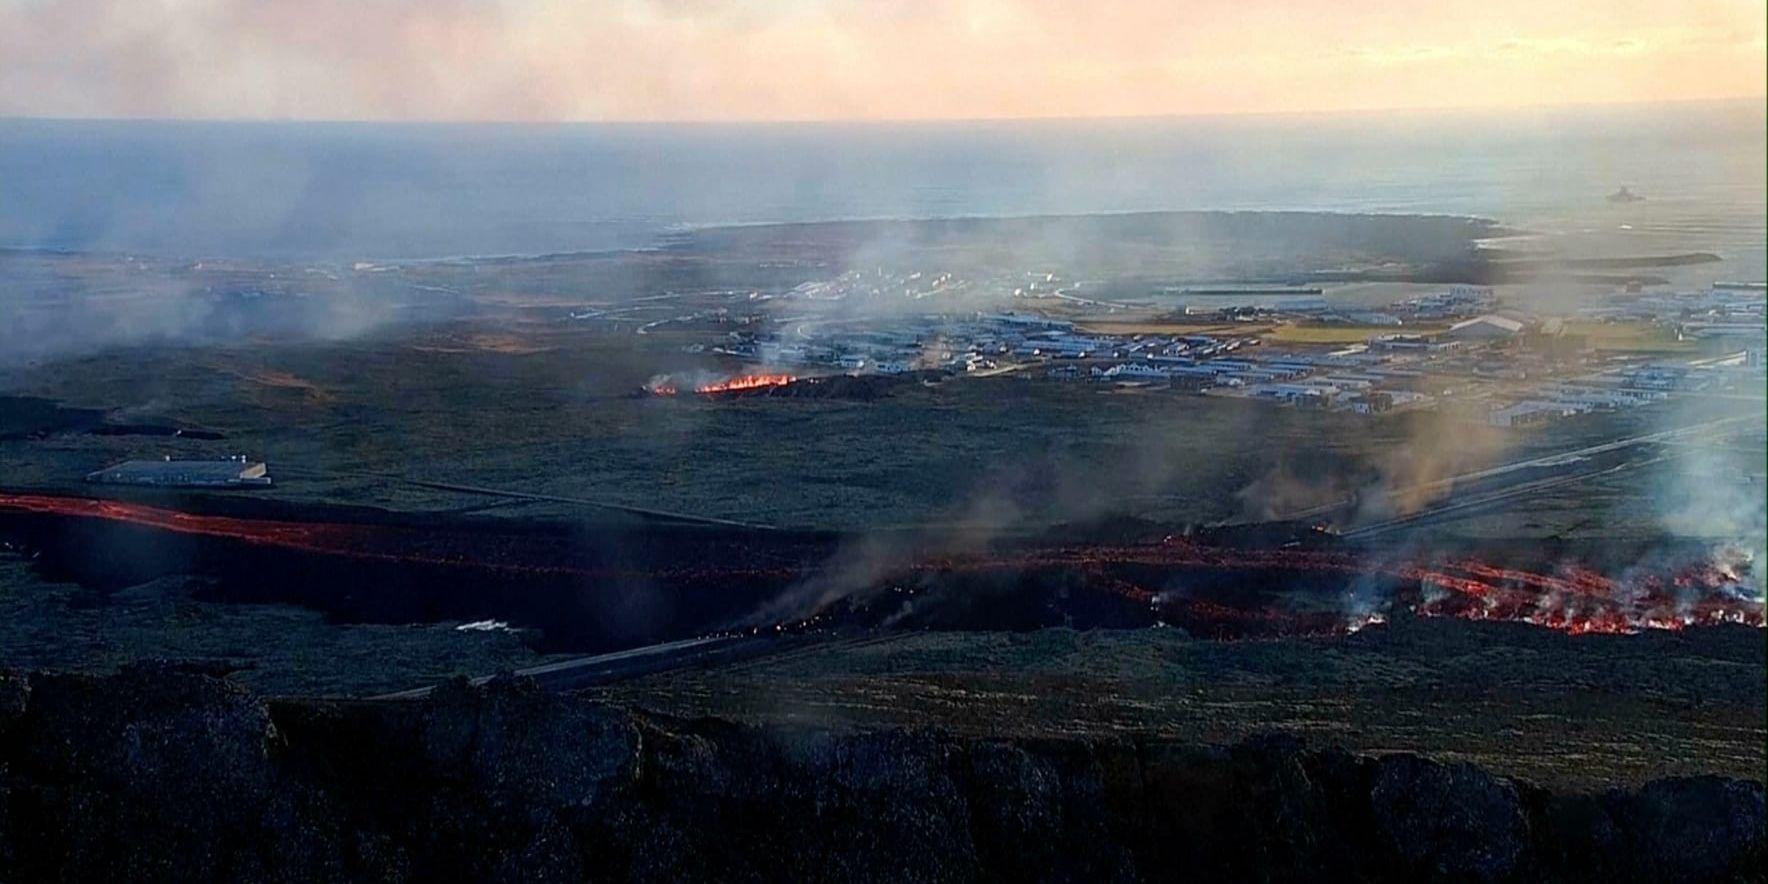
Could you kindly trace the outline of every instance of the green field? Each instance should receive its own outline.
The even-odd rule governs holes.
[[[1436,334],[1447,327],[1442,325],[1418,325],[1394,326],[1331,324],[1304,324],[1289,323],[1279,325],[1265,335],[1265,339],[1274,343],[1328,345],[1363,343],[1373,336],[1398,333],[1424,335]]]
[[[1654,323],[1642,322],[1591,322],[1569,321],[1564,324],[1565,335],[1585,338],[1594,349],[1601,351],[1660,353],[1692,352],[1698,349],[1698,344],[1690,340],[1678,340],[1674,332]]]

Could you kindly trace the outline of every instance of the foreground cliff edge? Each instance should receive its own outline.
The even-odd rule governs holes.
[[[1402,754],[1369,759],[1272,735],[1224,748],[1162,740],[974,739],[924,729],[859,733],[757,728],[639,714],[507,680],[479,688],[451,682],[424,700],[397,702],[266,701],[225,680],[168,666],[142,666],[109,677],[17,673],[0,676],[0,880],[999,880],[1696,881],[1761,880],[1764,869],[1764,791],[1760,782],[1712,777],[1669,779],[1598,794],[1557,793],[1492,775],[1477,767]]]

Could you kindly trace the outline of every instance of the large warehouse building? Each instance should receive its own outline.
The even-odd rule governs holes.
[[[1437,336],[1440,340],[1459,341],[1493,341],[1514,338],[1525,329],[1525,323],[1515,319],[1495,314],[1489,314],[1466,320],[1455,324]]]
[[[242,456],[223,460],[129,460],[89,474],[85,480],[96,483],[179,487],[211,487],[266,486],[271,484],[266,464],[260,461],[250,461]]]

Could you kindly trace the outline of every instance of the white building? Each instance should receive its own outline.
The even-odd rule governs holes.
[[[1489,418],[1490,425],[1501,427],[1511,427],[1542,423],[1579,413],[1587,409],[1568,403],[1529,400],[1492,411]]]
[[[1494,314],[1488,314],[1454,324],[1439,336],[1440,339],[1459,341],[1504,340],[1515,336],[1522,332],[1524,325],[1521,321]]]
[[[272,484],[265,463],[247,460],[244,456],[222,460],[136,460],[126,461],[89,474],[85,477],[88,482],[107,484],[144,485],[167,487],[209,487],[266,486]]]

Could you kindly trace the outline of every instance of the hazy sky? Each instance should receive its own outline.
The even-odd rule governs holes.
[[[1763,0],[1124,0],[308,0],[0,0],[0,115],[356,119],[799,119],[1003,117],[1315,111],[1401,107],[1498,106],[1755,96],[1765,93],[1765,16]]]

